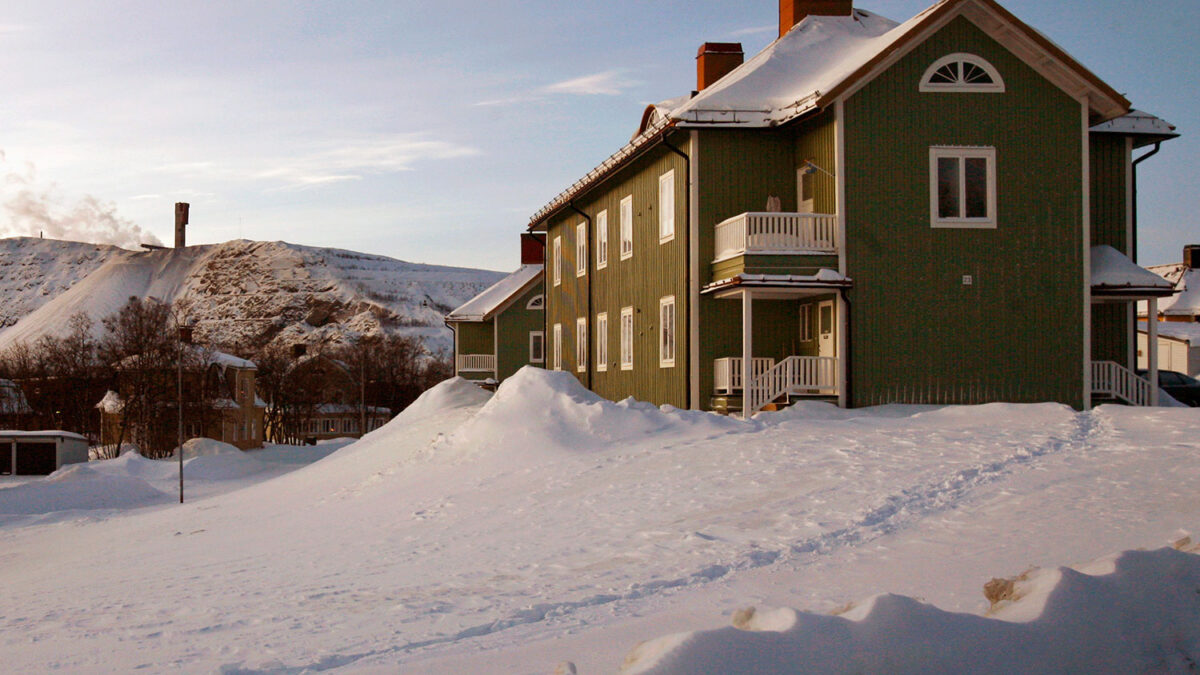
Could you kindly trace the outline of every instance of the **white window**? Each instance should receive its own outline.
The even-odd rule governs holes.
[[[587,321],[586,317],[578,317],[576,325],[576,348],[577,372],[585,372],[587,365],[587,356],[588,352],[587,339]]]
[[[659,336],[660,367],[673,367],[675,362],[676,343],[675,338],[676,308],[674,296],[668,296],[660,299]]]
[[[608,321],[606,312],[602,312],[597,315],[596,320],[596,333],[595,337],[596,349],[596,370],[602,372],[607,371],[608,351]]]
[[[815,187],[816,173],[817,169],[810,164],[806,164],[797,171],[798,213],[815,213]]]
[[[812,318],[813,304],[801,304],[799,311],[799,326],[800,340],[803,342],[812,342],[814,338]]]
[[[530,299],[526,306],[526,310],[544,310],[544,295],[537,295]]]
[[[626,307],[621,310],[620,322],[621,346],[620,358],[622,370],[631,370],[633,367],[633,307]]]
[[[553,286],[559,286],[561,282],[561,267],[562,253],[561,236],[555,236],[553,243],[552,251],[553,281]]]
[[[620,220],[620,258],[623,260],[632,257],[633,253],[633,220],[632,197],[631,194],[620,201],[620,212],[619,216]]]
[[[557,323],[553,325],[553,352],[552,357],[553,361],[552,366],[555,371],[561,370],[562,358],[562,328],[561,324]]]
[[[673,240],[675,232],[675,190],[674,171],[671,170],[659,177],[659,232],[660,244]]]
[[[587,228],[585,222],[580,222],[576,228],[576,276],[581,277],[585,275],[587,270]]]
[[[529,359],[530,363],[544,363],[545,357],[544,332],[540,331],[532,331],[529,335]]]
[[[936,228],[993,228],[997,227],[996,214],[996,152],[994,147],[933,147],[930,151],[930,186],[932,226]]]
[[[919,88],[920,92],[956,92],[1001,93],[1005,92],[1005,86],[1002,78],[994,66],[979,56],[963,53],[954,53],[935,61],[924,73]]]
[[[608,233],[607,210],[603,210],[598,213],[595,220],[596,238],[596,269],[603,269],[607,267],[608,253]]]

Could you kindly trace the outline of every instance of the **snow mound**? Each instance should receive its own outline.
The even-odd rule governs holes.
[[[32,515],[66,511],[131,508],[169,500],[168,496],[136,477],[125,475],[114,475],[99,471],[86,464],[72,464],[57,471],[45,479],[18,486],[0,491],[0,515]]]
[[[95,471],[110,475],[133,477],[149,480],[162,480],[175,475],[178,471],[176,462],[148,459],[134,449],[123,453],[119,458],[92,462],[87,466]]]
[[[397,418],[408,424],[447,410],[485,404],[493,395],[470,381],[460,377],[453,377],[442,382],[421,394],[418,399],[405,408]]]
[[[674,437],[705,438],[750,428],[744,422],[710,413],[681,410],[670,406],[657,407],[651,404],[628,399],[615,403],[602,398],[583,387],[575,377],[566,372],[553,372],[526,366],[503,382],[491,399],[450,437],[450,444],[475,451],[493,449],[509,453],[526,451],[577,452],[614,448],[655,435],[669,434]]]
[[[744,609],[734,615],[735,627],[672,635],[638,645],[627,657],[622,673],[710,673],[881,672],[898,673],[981,672],[985,673],[1134,672],[1190,672],[1200,657],[1200,555],[1167,548],[1153,551],[1128,551],[1076,569],[1035,570],[1007,581],[1005,597],[993,605],[988,617],[947,612],[909,597],[879,594],[837,616],[781,609],[765,612]]]
[[[193,438],[183,443],[183,455],[185,460],[197,457],[231,454],[242,454],[241,450],[234,445],[208,438]],[[178,458],[178,447],[173,456]]]

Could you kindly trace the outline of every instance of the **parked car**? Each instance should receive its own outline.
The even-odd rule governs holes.
[[[1186,374],[1174,371],[1162,370],[1158,372],[1160,388],[1181,403],[1193,407],[1200,407],[1200,381]],[[1145,378],[1149,375],[1147,370],[1138,370],[1138,374]]]

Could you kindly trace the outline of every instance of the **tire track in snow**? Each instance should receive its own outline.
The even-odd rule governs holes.
[[[356,654],[331,654],[305,666],[287,666],[278,663],[265,665],[262,669],[247,669],[236,663],[225,667],[220,671],[227,675],[286,674],[323,671],[350,665],[363,659],[401,655],[427,648],[493,634],[512,628],[567,615],[577,610],[638,600],[676,589],[708,583],[725,577],[734,572],[760,568],[783,561],[796,562],[806,558],[827,555],[840,548],[865,543],[897,531],[910,524],[958,505],[974,490],[1000,480],[1019,470],[1030,468],[1040,459],[1073,451],[1084,451],[1100,436],[1111,432],[1111,426],[1087,411],[1074,417],[1074,430],[1063,438],[1051,436],[1046,444],[1022,446],[1007,457],[954,472],[950,476],[902,489],[888,496],[848,525],[795,543],[781,550],[755,548],[726,563],[713,563],[684,576],[632,584],[624,593],[598,594],[579,600],[536,604],[510,613],[502,618],[468,627],[453,633]]]

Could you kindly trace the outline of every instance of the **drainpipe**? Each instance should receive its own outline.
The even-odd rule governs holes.
[[[687,306],[689,310],[685,314],[685,325],[683,347],[683,353],[689,356],[685,361],[684,376],[685,400],[690,399],[691,395],[691,324],[690,317],[692,312],[698,312],[698,307],[691,307],[691,289],[690,276],[692,272],[692,265],[690,244],[691,224],[691,168],[690,157],[685,153],[667,141],[664,135],[662,142],[663,146],[679,156],[684,160],[686,177],[685,184],[684,212],[685,214],[682,240],[685,256],[685,267],[687,271],[688,281],[686,291],[683,295],[688,299]],[[688,401],[687,409],[699,408],[699,401]],[[676,336],[679,336],[679,319],[676,315]]]
[[[846,400],[847,408],[853,408],[852,389],[852,361],[851,357],[852,353],[852,311],[851,302],[849,296],[849,289],[844,287],[838,290],[844,303],[846,310],[845,324],[846,336],[845,344],[846,346],[844,357],[845,361],[845,380],[842,384],[846,395]]]
[[[585,247],[586,255],[585,263],[587,292],[586,327],[588,334],[585,338],[584,342],[587,348],[591,353],[593,341],[589,339],[593,331],[593,279],[595,272],[593,265],[592,235],[593,225],[591,217],[576,207],[573,201],[566,204],[571,210],[583,217],[587,224],[585,230],[586,243]],[[586,387],[591,391],[593,387],[593,354],[589,353],[584,355],[586,365],[585,370]],[[575,247],[578,249],[578,242]]]
[[[1138,231],[1137,227],[1138,221],[1137,173],[1138,165],[1142,162],[1157,154],[1161,147],[1161,141],[1155,143],[1153,149],[1132,162],[1132,193],[1131,197],[1132,205],[1132,224],[1134,235],[1132,244],[1131,259],[1134,263],[1137,263],[1137,237]]]

